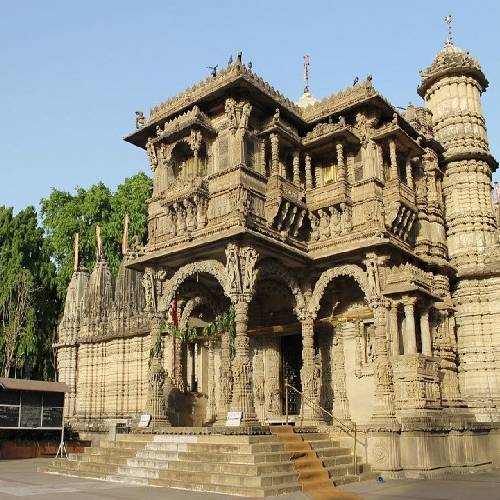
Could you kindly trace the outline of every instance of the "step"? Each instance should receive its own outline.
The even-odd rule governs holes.
[[[313,450],[317,453],[317,454],[319,458],[327,458],[339,456],[344,455],[350,455],[351,453],[351,449],[347,448],[335,447],[326,447],[322,448],[317,448]]]
[[[160,478],[160,472],[164,471],[164,468],[131,466],[126,465],[122,466],[119,466],[115,473],[120,476],[128,477],[133,478],[156,479]]]
[[[83,455],[93,456],[97,455],[104,456],[124,456],[124,457],[133,455],[137,452],[138,448],[115,448],[107,447],[103,448],[97,447],[89,447],[84,450]]]
[[[169,452],[176,451],[174,452],[181,451],[188,451],[189,443],[174,443],[154,442],[150,442],[145,445],[143,449],[148,451]]]
[[[219,463],[213,462],[209,463],[184,461],[176,461],[169,464],[168,469],[173,470],[196,473],[201,472],[208,472],[234,474],[238,474],[250,476],[265,475],[280,472],[288,472],[293,473],[293,467],[291,462],[282,463],[260,464],[256,465],[252,464]]]
[[[202,472],[197,472],[195,476],[195,482],[208,483],[218,485],[225,485],[249,487],[268,487],[293,483],[297,481],[297,476],[295,472],[281,472],[260,476],[252,476],[237,474]],[[187,472],[167,469],[159,471],[159,479],[179,481],[185,480]]]
[[[141,450],[136,453],[133,457],[130,457],[130,459],[134,458],[138,459],[155,460],[160,460],[167,461],[178,460],[179,452],[175,451],[169,451],[149,450]]]
[[[228,462],[242,464],[252,464],[276,462],[288,462],[290,458],[290,453],[283,451],[279,452],[260,453],[250,454],[242,454],[214,453],[192,452],[179,452],[179,460],[203,462]]]
[[[69,459],[72,460],[82,462],[94,463],[103,464],[112,464],[118,466],[127,463],[127,460],[131,460],[129,456],[121,457],[110,457],[108,456],[94,455],[76,454],[73,458],[70,454]]]
[[[283,445],[278,442],[274,443],[267,443],[245,444],[213,444],[205,443],[187,444],[187,451],[197,451],[211,453],[259,453],[279,451],[283,451]]]
[[[123,441],[105,440],[101,440],[99,444],[98,448],[103,448],[126,449],[140,449],[144,447],[145,443],[141,441]]]
[[[256,487],[225,485],[207,483],[197,480],[185,481],[187,480],[160,479],[149,481],[151,485],[194,491],[199,491],[244,496],[256,497],[260,498],[270,496],[275,496],[298,492],[302,490],[301,486],[297,483],[288,485],[281,485],[270,487]]]
[[[122,465],[129,467],[146,468],[163,469],[169,468],[169,464],[173,463],[177,458],[177,456],[174,457],[165,459],[166,458],[148,458],[138,457],[130,458]]]
[[[322,458],[320,459],[325,467],[333,467],[339,465],[349,464],[353,464],[353,459],[352,455],[339,455],[334,457]]]

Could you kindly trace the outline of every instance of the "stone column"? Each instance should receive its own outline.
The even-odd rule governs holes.
[[[422,350],[422,354],[429,356],[432,356],[432,342],[430,329],[429,322],[429,311],[430,310],[426,309],[421,312],[420,319],[421,340]]]
[[[277,134],[270,134],[271,148],[271,175],[279,175],[279,139]]]
[[[387,316],[387,303],[382,299],[375,299],[371,304],[374,314],[374,320],[375,336],[374,340],[375,362],[375,402],[373,412],[371,417],[372,421],[391,421],[395,418],[394,411],[394,393],[392,367],[389,361],[386,332]]]
[[[293,154],[293,182],[296,186],[300,186],[300,168],[299,159],[300,155],[298,150],[295,150]]]
[[[261,139],[259,144],[260,148],[259,158],[260,162],[260,172],[262,175],[266,175],[266,156],[265,158],[266,147],[265,140]]]
[[[311,158],[309,154],[305,154],[305,179],[306,189],[312,189],[313,187],[313,180],[312,173]]]
[[[411,159],[409,156],[406,161],[406,172],[407,184],[409,188],[414,189],[414,183],[412,167],[411,163]]]
[[[247,330],[248,316],[248,310],[249,302],[243,298],[239,298],[234,305],[235,313],[235,356],[233,364],[233,374],[234,380],[232,401],[231,404],[231,411],[242,411],[241,425],[258,423],[254,407],[252,383],[252,367],[249,349],[249,339]]]
[[[390,138],[389,142],[390,160],[390,170],[391,180],[394,179],[398,178],[398,172],[397,155],[396,144],[394,140]]]
[[[341,143],[337,143],[336,146],[337,159],[338,169],[338,179],[336,179],[340,182],[345,182],[346,180],[346,176],[345,161],[344,157],[343,144]]]
[[[342,421],[350,420],[350,413],[349,404],[346,387],[345,364],[344,341],[344,332],[347,330],[357,330],[357,326],[354,322],[344,323],[338,323],[333,341],[332,356],[332,370],[333,374],[332,381],[334,396],[334,416]],[[332,425],[336,425],[335,419]]]
[[[220,398],[219,405],[217,409],[217,418],[216,425],[224,425],[231,403],[233,380],[230,353],[230,340],[227,332],[221,332],[220,368]]]
[[[398,315],[398,302],[392,302],[390,312],[390,319],[389,323],[390,325],[391,347],[391,352],[393,356],[401,355],[400,348],[399,336]]]
[[[415,319],[414,315],[415,309],[416,298],[412,297],[408,297],[403,302],[404,306],[405,318],[405,334],[406,340],[404,344],[405,346],[405,350],[404,354],[417,354],[417,348],[415,326]]]
[[[302,331],[302,358],[301,379],[303,396],[306,398],[302,403],[303,412],[302,414],[303,420],[307,423],[314,423],[318,421],[321,413],[317,407],[319,404],[320,374],[315,366],[314,351],[314,319],[310,316],[303,319],[301,323]]]
[[[207,420],[210,424],[215,420],[216,416],[216,392],[215,387],[216,383],[215,378],[215,362],[214,357],[215,341],[212,337],[208,341],[208,379],[207,390],[208,394],[207,413]]]

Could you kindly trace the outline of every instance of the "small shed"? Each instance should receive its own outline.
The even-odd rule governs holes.
[[[61,430],[64,426],[64,394],[70,390],[65,383],[7,378],[0,377],[0,429],[26,429]]]

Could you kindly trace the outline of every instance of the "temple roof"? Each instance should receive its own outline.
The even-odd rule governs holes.
[[[386,112],[389,116],[398,111],[376,91],[372,84],[371,77],[366,80],[320,100],[306,96],[307,106],[302,106],[293,102],[278,91],[271,85],[243,64],[235,63],[220,71],[215,77],[210,77],[183,91],[151,109],[149,117],[145,120],[144,125],[126,137],[126,141],[143,148],[148,137],[156,135],[157,126],[164,127],[166,122],[175,120],[180,114],[185,113],[194,106],[201,106],[215,102],[223,96],[228,94],[228,90],[239,90],[245,93],[251,91],[255,99],[273,110],[278,106],[281,115],[294,125],[304,127],[318,122],[333,114],[337,114],[366,102],[371,101]]]
[[[423,98],[431,85],[441,78],[447,76],[468,74],[477,80],[484,90],[488,87],[488,82],[483,72],[479,63],[476,59],[469,56],[469,52],[455,46],[451,40],[447,40],[444,46],[435,58],[429,67],[424,70],[420,71],[421,83],[417,90],[418,94]]]

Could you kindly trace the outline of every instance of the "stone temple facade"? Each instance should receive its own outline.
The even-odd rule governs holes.
[[[371,77],[323,100],[314,100],[308,90],[296,105],[255,74],[239,57],[220,72],[152,109],[148,118],[137,112],[137,129],[124,140],[146,151],[155,180],[149,204],[148,244],[127,249],[115,281],[101,251],[92,273],[77,265],[69,286],[56,346],[59,379],[70,385],[66,416],[76,428],[104,430],[113,422],[134,421],[147,412],[164,425],[223,425],[228,411],[240,411],[242,433],[288,413],[299,422],[337,430],[355,423],[365,445],[365,460],[375,468],[396,474],[480,465],[495,459],[496,428],[500,415],[500,248],[490,179],[498,164],[489,151],[480,97],[489,84],[478,62],[449,40],[424,72],[418,90],[426,106],[409,106],[403,115],[375,90]],[[203,327],[224,315],[231,318],[206,334]],[[286,381],[303,394],[285,390]]]

